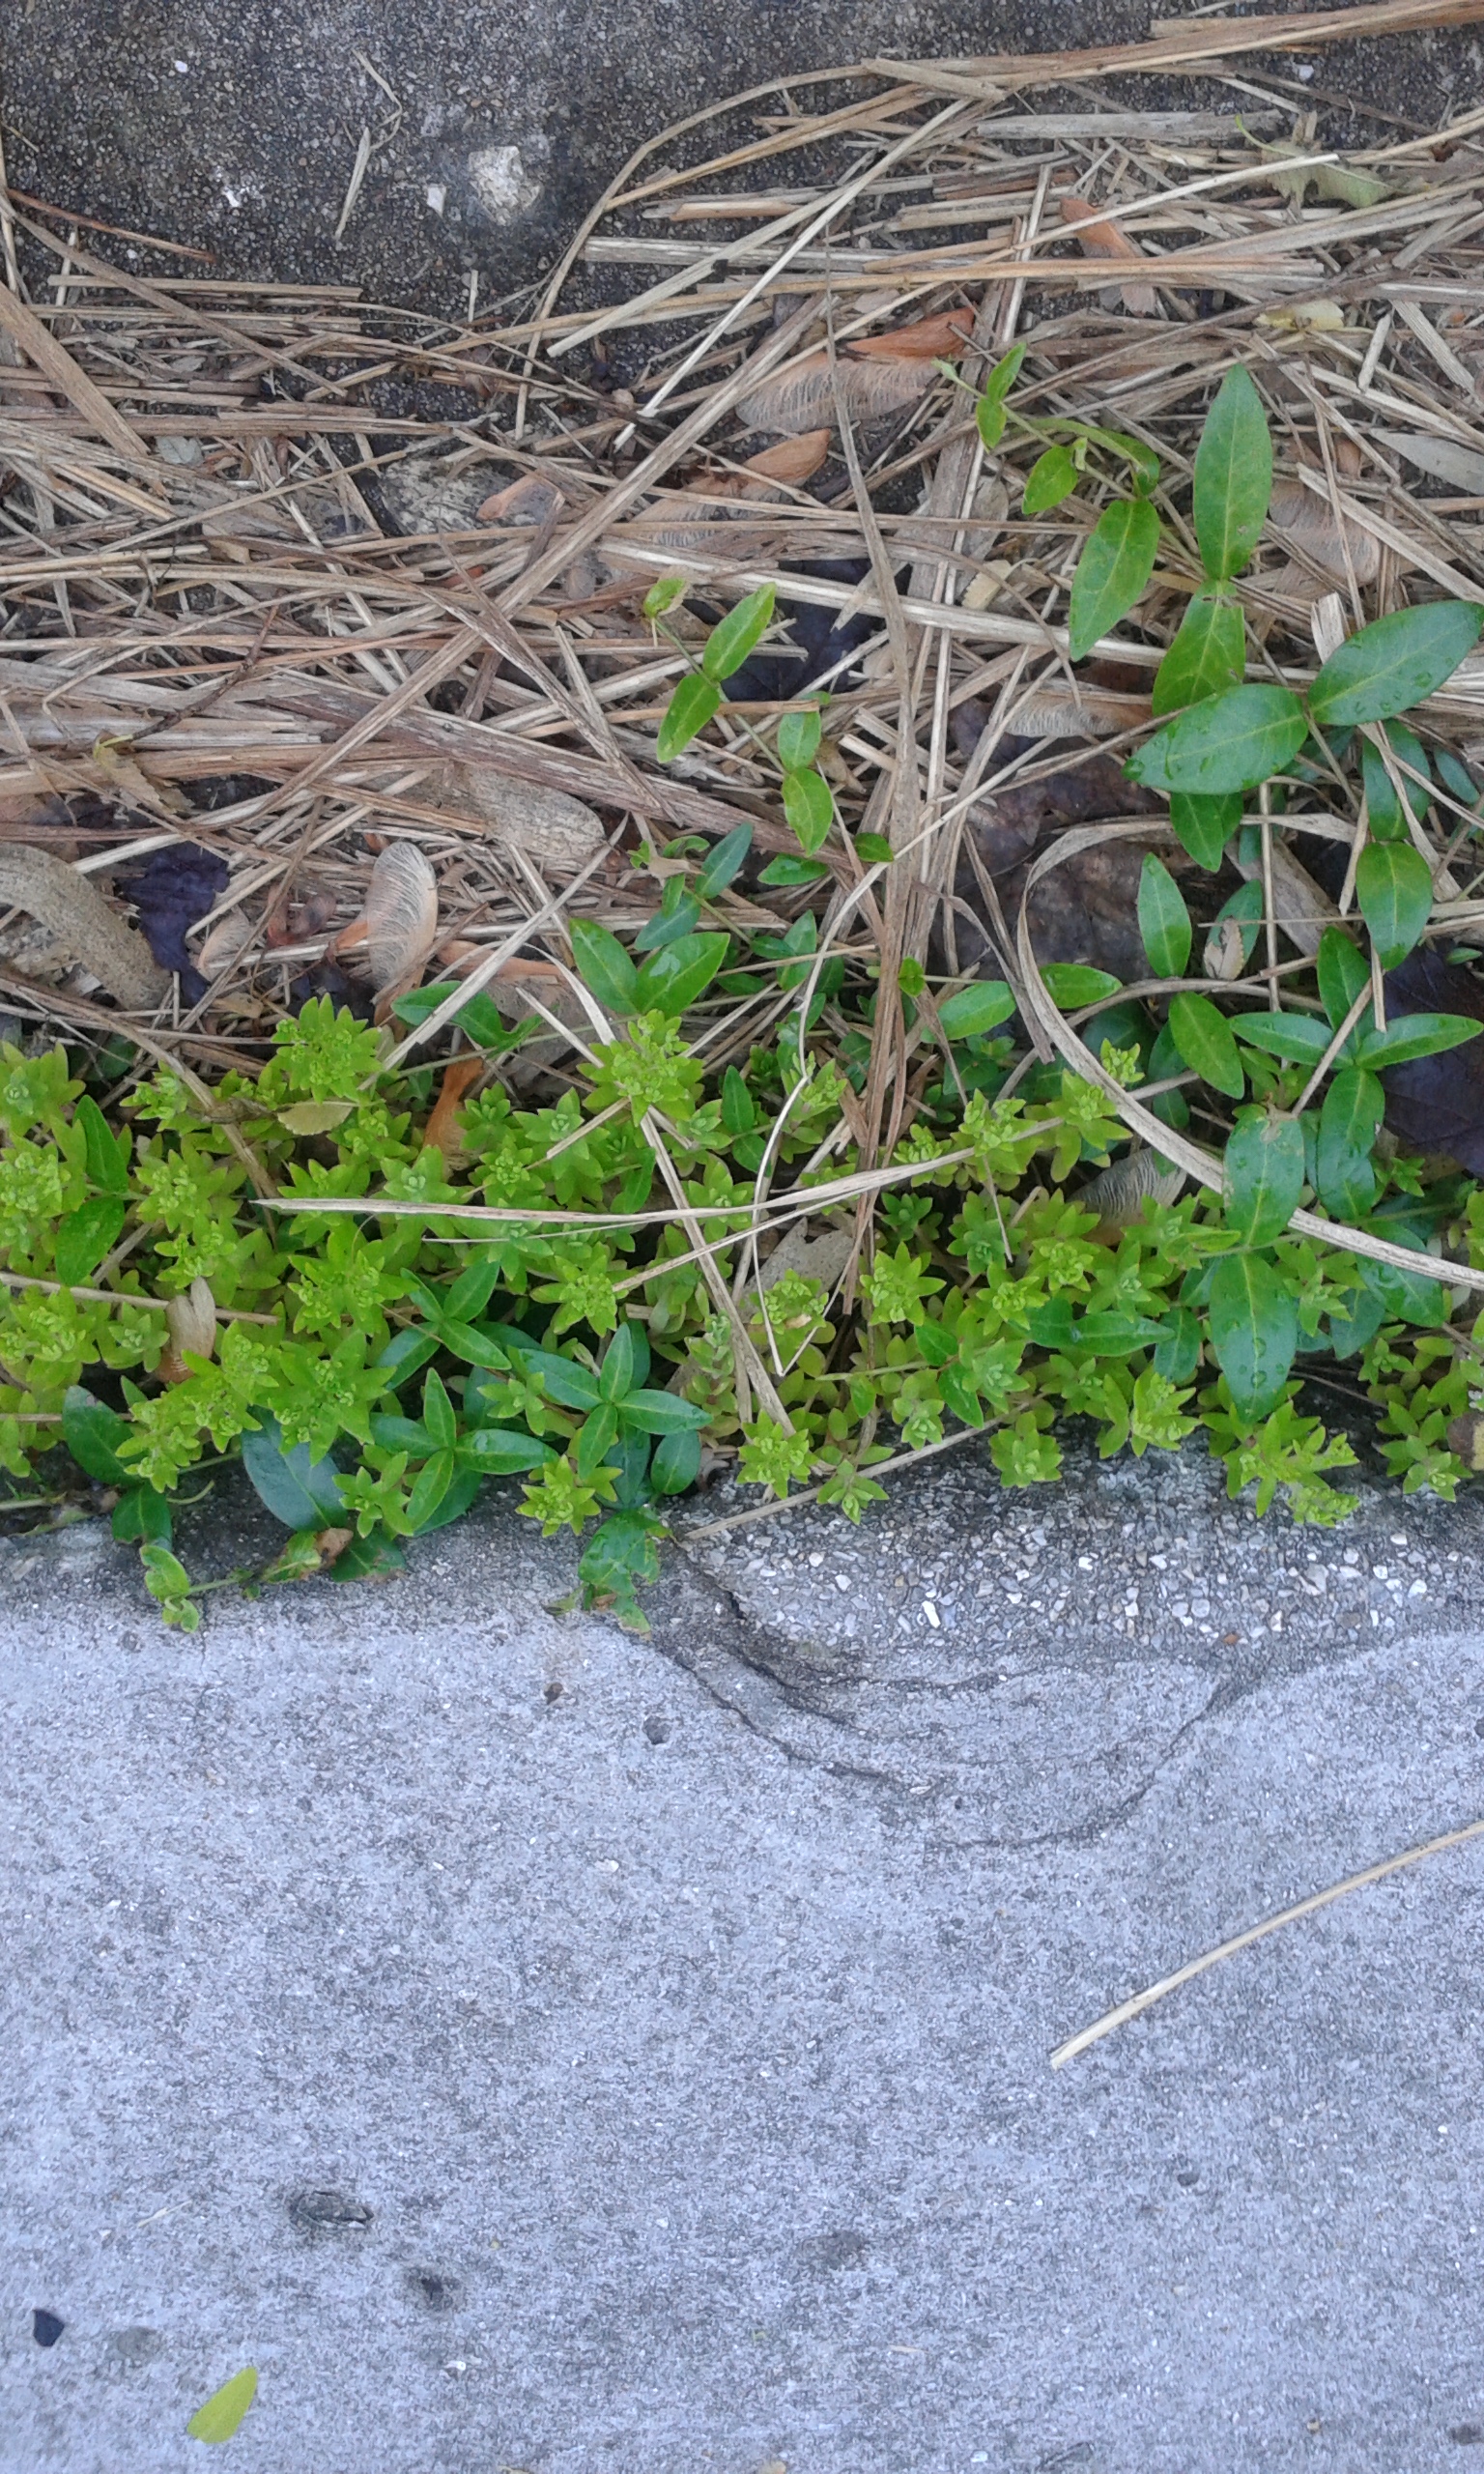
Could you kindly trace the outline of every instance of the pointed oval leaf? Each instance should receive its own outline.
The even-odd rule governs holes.
[[[409,1496],[405,1514],[408,1535],[414,1535],[430,1524],[446,1495],[456,1470],[452,1449],[441,1451],[425,1464],[413,1486]]]
[[[1356,875],[1356,896],[1384,971],[1393,968],[1415,947],[1426,927],[1433,901],[1432,874],[1422,854],[1410,844],[1368,842],[1360,856]]]
[[[1070,648],[1072,660],[1082,659],[1134,604],[1148,586],[1158,550],[1160,530],[1156,509],[1146,500],[1117,501],[1105,508],[1084,546],[1073,579],[1070,610]]]
[[[985,1035],[1013,1014],[1015,1000],[1007,984],[999,979],[974,982],[945,998],[938,1008],[938,1021],[946,1036],[952,1040]]]
[[[172,1536],[172,1516],[168,1500],[149,1485],[130,1485],[113,1511],[111,1527],[114,1539],[120,1542],[149,1542],[168,1543]]]
[[[1251,1246],[1265,1245],[1284,1230],[1298,1203],[1304,1180],[1305,1154],[1302,1127],[1295,1120],[1255,1109],[1241,1111],[1227,1144],[1224,1161],[1227,1224]]]
[[[1206,573],[1214,583],[1230,580],[1246,565],[1258,541],[1270,499],[1272,467],[1271,442],[1261,397],[1247,370],[1239,364],[1228,372],[1207,417],[1194,460],[1193,523]]]
[[[981,400],[1002,402],[1018,375],[1026,355],[1027,346],[1023,341],[1015,343],[988,372],[984,379],[981,391]]]
[[[488,1473],[476,1466],[459,1465],[455,1469],[435,1509],[417,1523],[409,1534],[425,1535],[456,1522],[470,1510],[476,1498]]]
[[[1452,673],[1473,646],[1484,623],[1484,606],[1452,600],[1423,604],[1392,613],[1356,631],[1325,662],[1309,691],[1309,707],[1316,721],[1326,725],[1358,724],[1389,719],[1432,694]]]
[[[1244,641],[1241,612],[1236,605],[1199,593],[1189,603],[1175,637],[1156,673],[1152,693],[1152,709],[1157,717],[1241,684],[1244,668]]]
[[[826,840],[834,820],[834,800],[829,785],[818,771],[812,768],[786,772],[782,786],[785,818],[806,853],[813,854]]]
[[[669,880],[661,909],[647,920],[635,937],[632,951],[637,954],[652,951],[699,930],[701,916],[700,905],[685,888],[683,878],[675,877]]]
[[[1118,992],[1123,983],[1115,976],[1091,965],[1071,964],[1048,964],[1042,965],[1041,974],[1044,987],[1055,1002],[1065,1010],[1076,1010],[1098,1004]]]
[[[1032,515],[1045,510],[1059,503],[1075,489],[1079,475],[1070,451],[1063,446],[1053,446],[1045,450],[1033,465],[1026,480],[1022,503],[1023,513]]]
[[[604,1354],[599,1374],[600,1397],[610,1402],[616,1402],[644,1382],[649,1370],[650,1351],[648,1337],[643,1326],[628,1316],[618,1326]]]
[[[520,1352],[520,1370],[528,1380],[535,1381],[546,1397],[562,1406],[589,1410],[597,1406],[601,1397],[597,1378],[585,1367],[560,1354],[530,1346]]]
[[[1371,1029],[1359,1040],[1356,1061],[1376,1072],[1430,1055],[1443,1052],[1480,1034],[1484,1024],[1474,1019],[1440,1014],[1408,1015],[1389,1024],[1384,1031]]]
[[[1366,959],[1342,928],[1328,925],[1322,934],[1317,956],[1318,990],[1332,1030],[1338,1030],[1354,1003],[1370,982],[1370,969]]]
[[[626,949],[610,930],[588,919],[571,918],[568,925],[574,960],[580,977],[608,1011],[623,1016],[636,1010],[638,973]]]
[[[1235,1098],[1241,1098],[1245,1086],[1242,1067],[1230,1025],[1211,998],[1187,992],[1171,1000],[1168,1019],[1169,1030],[1184,1063],[1215,1089]]]
[[[85,1139],[85,1165],[88,1179],[101,1194],[117,1197],[127,1195],[128,1183],[127,1163],[123,1149],[94,1100],[84,1094],[74,1108],[73,1123],[83,1129]]]
[[[127,1207],[125,1200],[105,1195],[90,1200],[63,1217],[56,1226],[53,1266],[57,1280],[65,1286],[87,1283],[123,1229]]]
[[[457,1438],[457,1421],[446,1387],[436,1371],[432,1371],[426,1376],[423,1393],[423,1424],[436,1451],[451,1450]]]
[[[1191,706],[1137,750],[1125,768],[1128,777],[1154,789],[1208,794],[1238,791],[1256,786],[1285,766],[1297,753],[1308,731],[1303,707],[1289,690],[1274,684],[1243,685]]]
[[[1278,1404],[1298,1347],[1298,1328],[1297,1301],[1274,1268],[1254,1253],[1241,1252],[1222,1256],[1214,1267],[1208,1314],[1211,1341],[1240,1417],[1252,1421],[1266,1417]]]
[[[702,671],[708,681],[723,682],[738,670],[763,637],[774,614],[775,591],[772,584],[765,584],[742,598],[712,632],[701,654]]]
[[[1375,1074],[1351,1066],[1338,1074],[1325,1096],[1316,1148],[1317,1179],[1320,1195],[1329,1212],[1346,1223],[1357,1222],[1374,1205],[1379,1185],[1371,1155],[1384,1118],[1384,1093]]]
[[[700,901],[712,901],[731,883],[745,862],[753,843],[755,827],[749,822],[737,826],[725,835],[713,848],[695,879],[695,893]]]
[[[812,766],[817,754],[822,733],[821,717],[817,709],[790,710],[781,718],[778,730],[778,750],[780,762],[786,773]]]
[[[1380,747],[1367,738],[1361,744],[1362,774],[1369,832],[1375,840],[1410,840],[1411,832],[1409,819]],[[1383,734],[1396,759],[1424,774],[1428,771],[1427,754],[1413,734],[1395,721]],[[1402,774],[1409,807],[1419,821],[1425,816],[1430,803],[1429,791],[1422,786]]]
[[[197,2409],[186,2425],[187,2434],[200,2441],[214,2443],[227,2442],[235,2435],[255,2397],[258,2381],[256,2368],[248,2366],[235,2374]]]
[[[635,1005],[640,1012],[658,1011],[675,1018],[699,998],[722,965],[731,939],[725,934],[699,934],[679,938],[648,958],[637,975]]]
[[[705,1427],[709,1413],[675,1395],[658,1390],[642,1389],[629,1393],[618,1405],[618,1414],[624,1425],[645,1433],[663,1435]]]
[[[1137,911],[1140,933],[1152,973],[1157,978],[1183,978],[1185,973],[1191,949],[1192,928],[1189,913],[1177,883],[1156,854],[1148,851],[1143,860],[1137,901]]]
[[[488,1426],[465,1433],[457,1449],[458,1459],[487,1476],[517,1474],[538,1468],[556,1456],[551,1446],[518,1430]]]
[[[339,1470],[328,1454],[316,1463],[305,1442],[285,1450],[278,1420],[260,1410],[258,1426],[243,1433],[242,1457],[245,1473],[266,1508],[286,1527],[294,1531],[334,1525],[343,1515]]]
[[[714,716],[723,701],[721,688],[714,677],[701,674],[689,674],[677,683],[660,725],[656,746],[658,761],[668,762],[684,750]]]
[[[1173,829],[1190,857],[1203,869],[1214,873],[1221,865],[1227,842],[1241,823],[1243,802],[1240,791],[1216,795],[1207,795],[1174,792],[1170,798],[1170,819]]]
[[[90,1478],[104,1485],[128,1486],[133,1482],[132,1474],[118,1457],[118,1448],[132,1432],[130,1422],[80,1386],[72,1385],[65,1392],[62,1418],[62,1440],[73,1459]]]
[[[649,1470],[650,1481],[657,1494],[673,1495],[684,1492],[699,1477],[701,1446],[699,1430],[688,1429],[671,1433],[662,1438],[655,1448]]]
[[[1329,1025],[1307,1015],[1278,1012],[1266,1014],[1244,1013],[1234,1018],[1233,1030],[1241,1040],[1286,1061],[1314,1066],[1324,1054],[1332,1035]]]

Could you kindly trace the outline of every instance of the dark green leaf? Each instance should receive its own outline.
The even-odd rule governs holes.
[[[858,832],[855,837],[854,848],[861,860],[869,865],[889,864],[894,856],[891,844],[885,836],[869,832]]]
[[[730,1135],[746,1134],[754,1130],[756,1122],[756,1108],[752,1094],[740,1070],[734,1066],[728,1066],[724,1076],[722,1093],[722,1119],[724,1130]]]
[[[1203,795],[1173,791],[1170,798],[1170,819],[1173,829],[1190,857],[1202,868],[1214,873],[1221,865],[1227,842],[1241,822],[1243,801],[1240,791],[1218,795]]]
[[[723,701],[722,690],[713,677],[694,672],[681,679],[674,688],[657,735],[656,752],[660,762],[670,762],[684,750],[714,716]]]
[[[405,1569],[405,1557],[394,1539],[384,1528],[367,1537],[354,1536],[329,1568],[327,1577],[338,1583],[348,1583],[366,1578],[383,1578]]]
[[[633,951],[637,953],[652,951],[695,932],[700,921],[700,905],[680,876],[667,880],[660,909],[644,925],[634,938]]]
[[[1171,1000],[1168,1019],[1170,1032],[1184,1063],[1213,1087],[1234,1098],[1241,1098],[1244,1088],[1244,1076],[1231,1028],[1211,998],[1187,992]]]
[[[656,1579],[659,1571],[656,1533],[663,1528],[656,1516],[638,1509],[617,1512],[602,1523],[585,1546],[578,1566],[585,1589],[597,1597],[615,1597],[621,1606],[632,1603],[635,1583]]]
[[[434,1440],[422,1423],[398,1414],[373,1412],[369,1422],[372,1438],[379,1448],[389,1453],[404,1453],[410,1459],[419,1462],[433,1455],[435,1448]]]
[[[497,1371],[506,1366],[509,1361],[501,1341],[494,1337],[489,1326],[456,1321],[446,1317],[439,1320],[434,1346],[441,1345],[470,1364]]]
[[[788,887],[818,881],[832,873],[825,862],[811,858],[797,858],[790,855],[780,855],[769,862],[760,873],[758,881],[763,885],[773,887]]]
[[[1227,1225],[1251,1246],[1262,1246],[1283,1232],[1298,1206],[1304,1180],[1305,1154],[1302,1127],[1295,1120],[1255,1108],[1241,1110],[1226,1147],[1224,1162]]]
[[[700,1432],[695,1428],[671,1433],[664,1437],[655,1448],[649,1473],[655,1492],[664,1496],[683,1493],[699,1478],[701,1455]]]
[[[429,1460],[419,1474],[409,1495],[405,1516],[409,1535],[414,1535],[430,1523],[443,1500],[454,1476],[455,1463],[452,1449],[441,1451]]]
[[[1190,955],[1192,929],[1188,910],[1177,884],[1160,859],[1151,851],[1143,859],[1137,901],[1137,913],[1141,937],[1152,973],[1157,978],[1184,978]]]
[[[1022,503],[1023,512],[1029,516],[1043,511],[1059,503],[1076,488],[1079,475],[1070,451],[1063,446],[1053,446],[1045,450],[1033,465],[1026,480]]]
[[[172,1536],[172,1515],[167,1499],[148,1485],[134,1485],[121,1498],[112,1514],[112,1535],[119,1542],[149,1542],[168,1543]]]
[[[786,773],[800,770],[813,765],[819,747],[822,732],[821,717],[816,709],[787,711],[781,718],[778,730],[778,750],[780,762]]]
[[[1154,789],[1208,794],[1239,791],[1263,782],[1287,764],[1303,741],[1307,727],[1302,705],[1289,690],[1272,684],[1241,685],[1188,708],[1136,751],[1124,769],[1128,777]]]
[[[716,843],[695,879],[694,891],[701,901],[712,901],[733,881],[748,857],[756,828],[749,822],[741,824],[729,831]]]
[[[528,1380],[536,1382],[545,1396],[559,1405],[581,1409],[595,1409],[601,1397],[597,1378],[586,1368],[566,1357],[531,1346],[523,1351],[520,1360],[521,1370]]]
[[[469,1510],[477,1497],[487,1473],[476,1466],[459,1465],[456,1469],[432,1511],[413,1524],[410,1534],[425,1535],[454,1523]],[[412,1504],[410,1499],[408,1518],[412,1521]]]
[[[739,669],[763,637],[773,616],[775,595],[773,584],[765,584],[742,598],[712,632],[700,657],[705,677],[712,681],[724,681]]]
[[[1322,932],[1317,957],[1317,973],[1320,996],[1327,1015],[1331,1031],[1338,1030],[1356,1000],[1371,981],[1368,962],[1343,929],[1330,925]]]
[[[614,1403],[602,1400],[590,1413],[574,1438],[570,1448],[573,1464],[579,1476],[585,1481],[591,1479],[617,1436],[619,1425],[619,1411]]]
[[[1163,1335],[1161,1324],[1136,1312],[1108,1310],[1087,1312],[1072,1323],[1070,1343],[1072,1350],[1091,1352],[1099,1357],[1127,1356],[1159,1340]]]
[[[1117,993],[1122,984],[1115,976],[1089,965],[1070,964],[1048,964],[1042,966],[1041,975],[1047,992],[1062,1010],[1074,1011],[1098,1003]]]
[[[436,1450],[446,1451],[452,1448],[457,1438],[457,1422],[451,1401],[442,1380],[436,1371],[428,1373],[423,1390],[423,1423]]]
[[[635,1011],[638,1005],[637,990],[638,974],[629,954],[613,932],[593,921],[574,916],[568,926],[576,968],[586,986],[607,1010],[621,1016]]]
[[[307,1444],[300,1443],[287,1451],[277,1420],[260,1410],[258,1428],[244,1431],[242,1441],[243,1467],[267,1509],[286,1527],[294,1531],[338,1524],[344,1515],[338,1470],[330,1457],[314,1462]]]
[[[783,783],[783,795],[785,817],[805,851],[812,855],[825,842],[834,819],[834,803],[829,785],[817,771],[811,769],[786,772]]]
[[[1372,1073],[1352,1066],[1338,1073],[1327,1093],[1322,1109],[1316,1153],[1318,1190],[1327,1208],[1339,1220],[1354,1223],[1372,1208],[1377,1195],[1378,1180],[1371,1157],[1384,1115],[1384,1097],[1382,1085]]]
[[[1352,635],[1323,665],[1309,692],[1309,708],[1315,720],[1324,725],[1356,724],[1384,720],[1400,713],[1431,695],[1453,672],[1474,645],[1484,620],[1484,606],[1458,601],[1425,603],[1387,615]]]
[[[638,973],[635,995],[636,1011],[660,1011],[675,1018],[698,999],[725,961],[730,940],[727,935],[711,933],[687,935],[664,947],[647,959]]]
[[[214,2393],[191,2417],[186,2427],[187,2434],[200,2441],[214,2443],[227,2442],[235,2435],[255,2397],[258,2381],[256,2369],[248,2366],[236,2374]]]
[[[458,1459],[486,1476],[510,1475],[538,1468],[556,1456],[550,1445],[518,1430],[488,1426],[464,1433],[457,1449]]]
[[[1115,501],[1104,509],[1084,547],[1072,582],[1070,612],[1070,648],[1072,660],[1081,660],[1137,601],[1149,583],[1159,546],[1160,529],[1157,513],[1148,500]]]
[[[1184,1307],[1176,1309],[1164,1323],[1161,1338],[1154,1353],[1153,1362],[1156,1371],[1174,1384],[1185,1384],[1192,1380],[1199,1366],[1202,1341],[1201,1325],[1196,1315]]]
[[[1361,744],[1362,774],[1369,832],[1375,840],[1411,840],[1409,820],[1380,748],[1367,738]],[[1423,775],[1428,771],[1427,754],[1413,733],[1395,721],[1382,735],[1390,745],[1393,756]],[[1420,820],[1427,813],[1431,795],[1426,788],[1401,774],[1411,811]]]
[[[1478,1036],[1483,1025],[1474,1019],[1431,1013],[1405,1016],[1388,1024],[1384,1032],[1374,1029],[1365,1032],[1358,1045],[1357,1061],[1374,1072],[1447,1050]]]
[[[507,1050],[526,1035],[524,1025],[507,1025],[491,997],[479,991],[453,1017],[453,1024],[479,1047]],[[397,1020],[415,1025],[427,1020],[445,999],[457,993],[457,982],[431,985],[414,990],[395,1000],[392,1009]]]
[[[676,1395],[662,1391],[640,1389],[628,1394],[618,1406],[623,1424],[650,1434],[667,1435],[689,1429],[701,1429],[708,1424],[708,1413]]]
[[[642,1324],[627,1316],[618,1326],[605,1351],[599,1373],[600,1397],[612,1403],[619,1401],[643,1383],[649,1370],[650,1351],[648,1337]]]
[[[1299,1329],[1296,1300],[1274,1268],[1256,1254],[1240,1252],[1223,1256],[1213,1268],[1209,1311],[1211,1340],[1240,1418],[1254,1422],[1267,1416],[1278,1404],[1297,1350]]]
[[[66,1286],[87,1283],[124,1226],[127,1206],[123,1200],[104,1195],[85,1203],[63,1217],[56,1226],[54,1267],[57,1280]]]
[[[1014,997],[1005,982],[997,980],[973,982],[946,998],[938,1007],[938,1019],[945,1035],[952,1040],[984,1035],[1008,1019],[1014,1012]]]
[[[1206,573],[1216,584],[1240,574],[1254,551],[1268,511],[1271,489],[1272,448],[1261,397],[1247,370],[1240,364],[1229,370],[1207,417],[1194,460],[1193,523]]]
[[[104,1485],[127,1486],[134,1482],[131,1473],[118,1457],[119,1447],[133,1431],[129,1421],[75,1384],[65,1392],[62,1418],[62,1440],[74,1461],[91,1478]]]
[[[1412,845],[1368,842],[1361,853],[1356,875],[1356,897],[1384,970],[1393,969],[1417,943],[1425,931],[1433,900],[1433,881],[1428,863]]]
[[[452,1281],[442,1300],[442,1313],[449,1321],[464,1322],[482,1312],[501,1277],[499,1261],[487,1258],[473,1262]]]
[[[98,1105],[90,1096],[84,1095],[75,1105],[73,1123],[82,1128],[85,1137],[85,1166],[88,1179],[101,1194],[117,1197],[127,1196],[128,1184],[127,1164],[123,1148],[109,1128]]]
[[[1332,1033],[1329,1025],[1310,1016],[1288,1012],[1276,1012],[1264,1014],[1244,1013],[1234,1016],[1232,1027],[1241,1040],[1288,1061],[1312,1066],[1318,1063],[1328,1046]]]
[[[1244,666],[1244,641],[1241,612],[1236,605],[1199,593],[1190,600],[1175,637],[1156,673],[1152,693],[1152,708],[1156,717],[1196,703],[1241,683]]]

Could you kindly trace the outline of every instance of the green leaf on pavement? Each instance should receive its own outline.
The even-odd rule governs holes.
[[[187,2435],[204,2442],[218,2443],[228,2441],[235,2435],[255,2397],[258,2383],[257,2370],[249,2366],[233,2376],[200,2406],[187,2423]]]

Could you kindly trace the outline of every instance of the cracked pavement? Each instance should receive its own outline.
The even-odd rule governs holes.
[[[1373,1491],[1338,1533],[1255,1523],[1201,1456],[1072,1466],[1065,1487],[1008,1496],[973,1450],[903,1478],[859,1532],[816,1507],[668,1550],[648,1642],[552,1607],[573,1580],[576,1547],[540,1547],[503,1490],[467,1523],[414,1546],[408,1574],[383,1588],[215,1595],[194,1640],[157,1626],[129,1556],[98,1524],[0,1545],[7,1949],[0,2468],[118,2474],[188,2464],[187,2414],[244,2361],[262,2380],[233,2461],[323,2474],[582,2474],[630,2464],[648,2474],[807,2474],[1316,2469],[1316,2474],[1431,2474],[1484,2438],[1474,2304],[1484,2201],[1474,1992],[1484,1952],[1484,1849],[1470,1845],[1346,1899],[1217,1968],[1054,2075],[1050,2050],[1117,2001],[1281,1906],[1484,1812],[1484,1513]],[[233,1495],[193,1514],[192,1568],[226,1569],[253,1517]],[[685,1510],[695,1528],[734,1503],[721,1491]],[[66,2323],[54,2345],[35,2342],[34,2311]]]

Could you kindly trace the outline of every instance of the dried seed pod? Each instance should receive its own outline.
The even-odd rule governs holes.
[[[173,1385],[188,1379],[192,1370],[185,1362],[186,1351],[199,1358],[211,1358],[214,1351],[217,1323],[214,1296],[208,1280],[197,1276],[186,1292],[167,1300],[165,1315],[171,1340],[157,1368],[161,1380]]]
[[[1185,1183],[1184,1171],[1172,1165],[1155,1149],[1143,1147],[1131,1151],[1094,1177],[1074,1197],[1079,1208],[1099,1213],[1098,1237],[1111,1237],[1141,1221],[1144,1200],[1151,1197],[1165,1206],[1177,1200]]]
[[[118,916],[92,880],[53,853],[26,845],[0,846],[0,903],[20,908],[49,931],[61,945],[128,1011],[152,1011],[169,987],[169,974],[157,964],[144,938]]]
[[[444,768],[439,803],[477,819],[499,837],[523,849],[537,865],[573,874],[594,856],[606,838],[600,820],[584,802],[560,791],[504,776],[492,765],[456,763]]]
[[[250,924],[242,911],[231,911],[216,921],[204,939],[197,956],[197,967],[209,980],[223,971],[239,959],[251,941],[253,932]]]
[[[522,528],[539,528],[564,504],[562,494],[555,482],[540,474],[527,473],[483,501],[475,511],[477,522]]]
[[[828,353],[819,350],[761,384],[738,405],[739,419],[749,428],[798,434],[836,424],[840,402],[853,421],[869,421],[917,403],[937,379],[931,360],[874,356],[861,357],[842,351],[832,367]]]
[[[401,840],[389,843],[374,863],[367,898],[366,915],[372,982],[379,992],[406,981],[419,972],[438,936],[438,886],[429,861],[415,844]]]
[[[1088,255],[1129,263],[1144,263],[1145,254],[1137,243],[1119,225],[1100,219],[1096,207],[1082,197],[1064,197],[1059,208],[1064,221],[1073,228],[1081,248]],[[1157,314],[1157,302],[1155,290],[1150,284],[1129,282],[1122,286],[1123,306],[1132,315],[1152,317]]]

